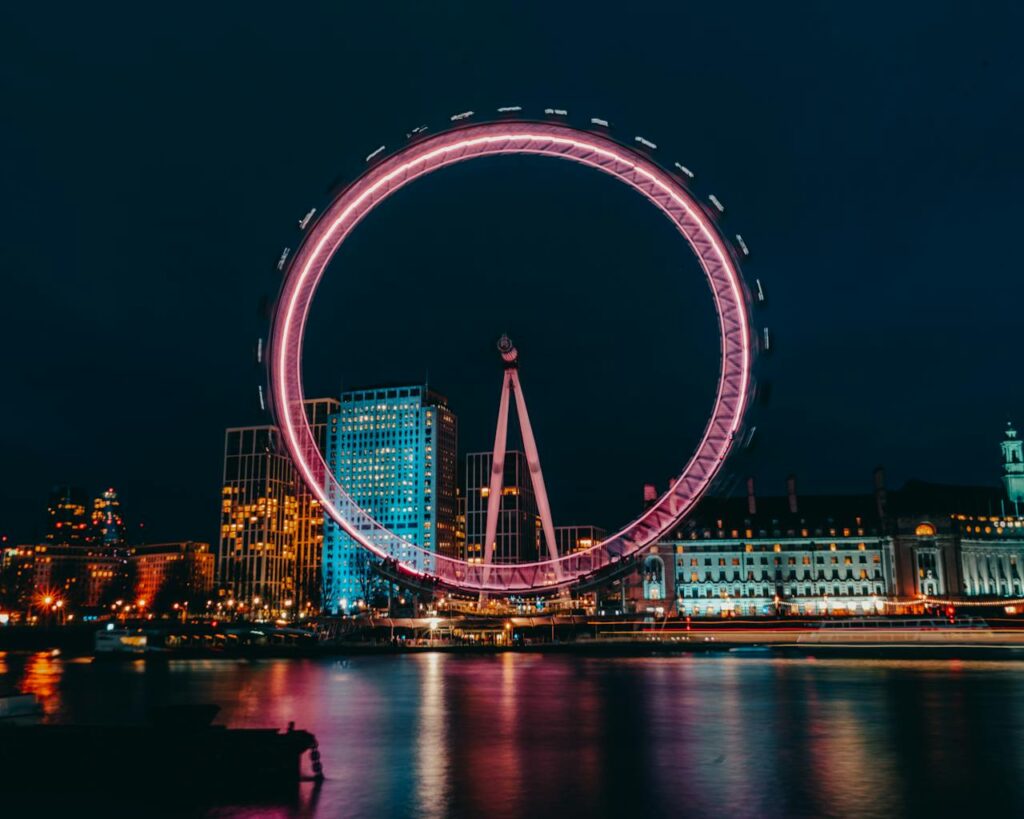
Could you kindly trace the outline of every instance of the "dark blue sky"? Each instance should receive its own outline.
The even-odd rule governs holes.
[[[566,107],[576,121],[603,115],[628,139],[639,132],[697,171],[698,191],[716,193],[728,206],[724,229],[743,232],[754,253],[746,272],[767,282],[778,351],[770,366],[774,401],[760,420],[761,446],[734,469],[757,474],[766,492],[794,470],[804,491],[863,490],[876,463],[886,464],[892,484],[909,477],[987,483],[997,480],[999,431],[1008,414],[1024,417],[1019,362],[1021,188],[1024,176],[1024,67],[1021,6],[997,1],[976,9],[941,3],[900,4],[624,4],[482,3],[22,5],[0,12],[2,229],[4,389],[0,395],[0,530],[19,540],[36,536],[50,483],[119,487],[130,522],[145,521],[150,538],[215,538],[223,427],[260,421],[251,349],[261,330],[256,304],[275,287],[273,266],[282,246],[295,243],[294,221],[383,142],[393,147],[417,123],[443,124],[452,112],[511,104]],[[706,414],[716,351],[706,289],[684,244],[649,206],[616,183],[552,161],[510,159],[472,163],[418,183],[372,215],[334,264],[313,316],[306,379],[312,393],[373,381],[430,379],[459,413],[463,450],[489,447],[500,379],[491,344],[506,329],[524,352],[524,383],[558,520],[616,524],[634,511],[642,481],[663,482],[683,464]]]

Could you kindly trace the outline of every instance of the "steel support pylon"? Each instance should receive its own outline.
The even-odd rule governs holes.
[[[554,562],[557,579],[561,579],[557,544],[550,507],[540,463],[539,454],[518,375],[518,353],[508,337],[503,335],[497,344],[506,366],[503,377],[489,484],[483,560],[483,576],[486,581],[493,558],[504,479],[504,467],[507,445],[507,433],[510,397],[513,393],[528,466],[549,558]],[[482,603],[486,598],[486,593],[481,590],[480,599]]]

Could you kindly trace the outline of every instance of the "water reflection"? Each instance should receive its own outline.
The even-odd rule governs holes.
[[[439,817],[447,815],[447,787],[448,747],[445,721],[446,715],[442,666],[449,657],[442,654],[431,654],[418,658],[421,668],[419,719],[416,734],[417,754],[417,802],[420,807],[420,815],[426,817]]]
[[[59,709],[59,685],[64,669],[64,663],[56,656],[48,651],[34,653],[30,655],[24,669],[20,682],[16,685],[24,693],[34,694],[39,700],[43,708],[45,714],[53,714]]]
[[[177,702],[217,702],[228,725],[284,726],[291,720],[317,734],[328,779],[319,793],[304,785],[299,805],[238,809],[239,815],[399,816],[590,817],[667,814],[693,816],[942,816],[969,811],[980,802],[1014,816],[1024,812],[1024,664],[777,660],[720,656],[606,660],[521,654],[470,657],[438,654],[323,661],[197,662],[94,664],[70,662],[44,654],[0,656],[0,683],[38,694],[51,721],[141,721],[151,706]]]

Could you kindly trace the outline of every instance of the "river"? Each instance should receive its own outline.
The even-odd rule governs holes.
[[[434,653],[335,660],[197,661],[103,663],[38,654],[0,654],[0,685],[37,693],[50,721],[141,721],[152,705],[215,702],[223,708],[218,720],[232,726],[284,727],[290,720],[318,736],[327,779],[319,789],[303,783],[298,801],[288,805],[196,806],[188,815],[370,817],[686,817],[854,817],[1024,815],[1024,662],[990,662],[776,659],[771,657],[689,656],[611,659],[520,653],[468,656]],[[126,807],[112,804],[106,816]]]

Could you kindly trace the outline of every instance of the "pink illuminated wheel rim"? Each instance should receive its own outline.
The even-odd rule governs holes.
[[[682,183],[647,157],[608,138],[560,124],[510,121],[469,126],[443,132],[408,146],[368,170],[334,200],[310,230],[288,266],[273,318],[269,359],[271,405],[286,448],[306,484],[330,517],[354,540],[414,582],[427,582],[465,592],[524,593],[557,589],[603,571],[649,547],[668,534],[707,491],[738,437],[750,394],[753,349],[744,283],[725,238]],[[328,467],[314,440],[303,405],[301,366],[304,331],[316,288],[331,258],[360,221],[381,202],[417,178],[450,165],[478,157],[506,154],[529,154],[563,158],[607,173],[636,189],[674,223],[700,261],[712,291],[721,337],[721,368],[712,412],[700,443],[683,470],[663,496],[640,517],[593,548],[551,560],[520,564],[475,564],[424,550],[386,529],[349,497]]]

